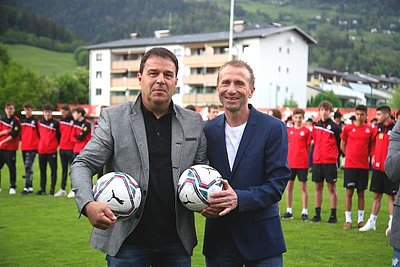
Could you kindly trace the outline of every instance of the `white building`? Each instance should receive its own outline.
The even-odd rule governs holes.
[[[179,61],[178,86],[173,98],[175,103],[184,106],[190,104],[198,106],[205,106],[211,104],[220,104],[215,90],[217,74],[219,67],[229,60],[228,32],[194,34],[173,36],[167,31],[155,31],[155,37],[149,38],[140,38],[133,34],[131,39],[121,40],[98,44],[86,47],[90,50],[90,105],[114,105],[128,100],[134,100],[141,90],[136,77],[139,70],[140,59],[147,50],[157,46],[162,46],[175,53]],[[308,57],[310,44],[316,44],[315,40],[295,26],[244,30],[233,34],[233,53],[234,58],[246,61],[254,69],[256,80],[256,90],[251,101],[256,108],[269,108],[282,106],[286,100],[294,99],[300,107],[305,107],[307,102],[306,93]]]

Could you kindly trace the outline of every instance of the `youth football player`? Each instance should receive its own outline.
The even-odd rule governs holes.
[[[390,134],[395,124],[391,119],[391,110],[389,106],[379,106],[377,109],[376,117],[377,115],[378,125],[374,129],[374,145],[372,151],[372,165],[373,169],[372,178],[370,186],[370,191],[374,192],[371,213],[370,217],[364,227],[360,228],[359,231],[363,231],[376,230],[376,220],[381,206],[381,202],[383,194],[387,194],[388,198],[389,212],[389,218],[388,227],[384,234],[390,235],[391,223],[393,216],[393,203],[398,190],[398,185],[394,184],[387,176],[384,169],[384,162],[387,156],[389,143]]]
[[[73,108],[72,115],[74,119],[74,130],[72,136],[72,142],[74,143],[73,150],[74,158],[82,151],[85,146],[89,141],[91,137],[91,127],[90,122],[85,119],[85,114],[86,114],[85,110],[81,107],[78,107],[74,109]],[[67,196],[67,197],[71,198],[75,196],[74,192],[71,190]]]
[[[366,123],[367,115],[367,107],[364,105],[358,105],[355,109],[355,117],[356,119],[353,124],[346,125],[341,136],[341,143],[340,147],[342,151],[346,156],[344,167],[344,187],[346,188],[345,197],[345,222],[343,226],[344,231],[352,228],[352,220],[351,216],[352,204],[352,198],[354,193],[354,189],[357,189],[358,203],[358,217],[357,224],[358,228],[364,227],[364,213],[365,199],[364,192],[368,185],[369,163],[369,156],[373,141],[373,129],[370,125]]]
[[[20,123],[19,119],[15,115],[15,105],[12,103],[6,103],[5,108],[5,112],[6,116],[0,120],[0,171],[5,163],[9,169],[10,185],[9,194],[16,195],[16,152],[18,148],[19,142]]]
[[[307,181],[309,162],[308,163],[310,145],[311,143],[311,132],[307,127],[303,126],[303,122],[305,113],[304,110],[298,108],[293,111],[292,120],[293,118],[293,127],[288,127],[288,160],[291,173],[286,189],[287,212],[282,217],[283,220],[292,219],[293,215],[292,207],[294,182],[297,175],[300,183],[302,194],[302,210],[301,217],[302,221],[308,221],[308,198]]]
[[[38,148],[39,160],[40,174],[41,172],[40,190],[35,193],[38,195],[45,195],[46,191],[47,175],[46,176],[47,168],[47,163],[49,163],[51,171],[51,184],[49,194],[54,195],[55,188],[57,177],[57,151],[59,143],[60,136],[59,127],[59,122],[52,117],[53,106],[49,104],[42,105],[43,114],[44,118],[40,120],[38,126],[40,138]]]
[[[321,221],[321,210],[324,182],[325,179],[328,185],[330,205],[331,207],[331,214],[328,220],[328,223],[337,223],[337,193],[336,189],[337,173],[337,160],[339,155],[340,141],[340,136],[341,130],[337,124],[330,118],[333,108],[332,104],[328,101],[322,101],[318,106],[320,120],[314,125],[312,133],[312,138],[314,142],[313,162],[312,173],[312,179],[315,183],[315,215],[311,220],[311,222],[317,222]]]
[[[21,147],[23,160],[25,168],[25,176],[24,174],[25,182],[25,186],[21,194],[26,195],[33,192],[32,179],[33,181],[33,164],[37,153],[39,141],[38,123],[38,119],[33,115],[33,105],[29,103],[25,103],[23,107],[25,113],[25,117],[21,119]]]

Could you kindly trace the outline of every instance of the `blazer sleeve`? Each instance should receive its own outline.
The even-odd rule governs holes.
[[[400,183],[400,122],[397,122],[390,135],[389,142],[388,153],[387,157],[385,161],[385,171],[389,179],[396,183]]]
[[[113,151],[113,139],[111,129],[110,117],[107,109],[102,109],[99,120],[99,126],[92,138],[85,147],[75,159],[71,167],[71,173],[70,173],[72,184],[72,189],[75,193],[75,200],[76,200],[79,212],[81,213],[85,205],[89,202],[94,200],[92,192],[92,176],[100,170],[112,155]]]
[[[239,212],[243,212],[261,209],[265,208],[274,204],[281,200],[284,191],[290,174],[290,170],[287,163],[288,145],[287,131],[286,127],[283,123],[279,123],[279,126],[275,127],[264,148],[264,164],[265,168],[263,172],[265,183],[260,186],[252,186],[245,190],[235,190],[238,197],[238,204]],[[253,173],[250,171],[249,176]],[[250,177],[242,179],[249,179]]]
[[[207,155],[207,144],[206,137],[204,131],[204,123],[200,116],[200,122],[202,126],[201,129],[200,140],[198,148],[195,155],[194,164],[208,164]]]

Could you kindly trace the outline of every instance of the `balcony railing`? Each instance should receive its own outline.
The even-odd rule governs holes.
[[[227,54],[214,54],[212,55],[208,55],[190,56],[186,56],[183,58],[183,62],[185,66],[194,67],[205,67],[203,66],[210,67],[219,67],[229,60],[229,55]]]
[[[130,95],[129,97],[123,96],[111,96],[110,99],[110,105],[115,105],[128,101],[135,101],[137,97],[138,96]]]
[[[137,78],[125,78],[127,79],[119,78],[115,78],[111,79],[111,87],[126,87],[135,88],[140,88],[140,86],[139,82]]]
[[[184,76],[183,78],[183,82],[186,84],[198,84],[208,86],[216,86],[217,82],[217,74],[205,74],[203,75],[196,75]]]
[[[221,104],[217,95],[217,93],[201,93],[203,94],[197,93],[192,93],[188,94],[184,94],[182,100],[183,104],[186,105],[205,106],[213,104],[217,105]]]
[[[122,61],[113,61],[111,66],[112,70],[115,69],[124,69],[132,71],[139,71],[140,61],[141,60],[124,60],[126,61],[120,60]]]

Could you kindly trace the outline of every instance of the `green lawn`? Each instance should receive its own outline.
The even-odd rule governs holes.
[[[25,67],[33,69],[42,74],[52,75],[53,74],[68,73],[72,73],[77,66],[72,53],[67,53],[51,51],[31,46],[23,45],[7,45],[6,43],[5,47],[7,48],[9,56],[19,64]]]
[[[24,185],[22,177],[23,171],[21,156],[18,152],[17,159],[17,175],[18,195],[8,195],[9,180],[8,175],[8,170],[6,166],[1,170],[2,178],[0,197],[0,266],[105,266],[104,255],[91,248],[88,243],[91,228],[86,218],[78,219],[75,203],[73,199],[31,195],[22,197],[19,193]],[[323,222],[314,224],[300,221],[300,192],[297,181],[295,185],[294,220],[282,222],[288,250],[284,255],[284,266],[390,266],[392,249],[388,244],[388,239],[384,235],[387,222],[387,201],[385,197],[378,218],[377,231],[373,232],[360,233],[356,228],[346,231],[342,230],[344,215],[343,209],[344,203],[343,198],[342,177],[338,181],[339,202],[338,212],[339,223],[335,225],[329,225],[325,223],[329,215],[327,192],[324,192],[325,196],[322,213]],[[193,258],[193,266],[204,266],[204,259],[201,253],[204,219],[197,214],[196,221],[199,244],[196,248]],[[39,175],[37,158],[36,158],[34,174],[34,188],[38,190]],[[369,191],[366,195],[366,218],[369,218],[372,195]],[[313,184],[309,183],[310,197],[309,214],[313,216]],[[281,204],[281,214],[286,210],[284,200]],[[353,206],[353,220],[356,220],[356,212]]]

